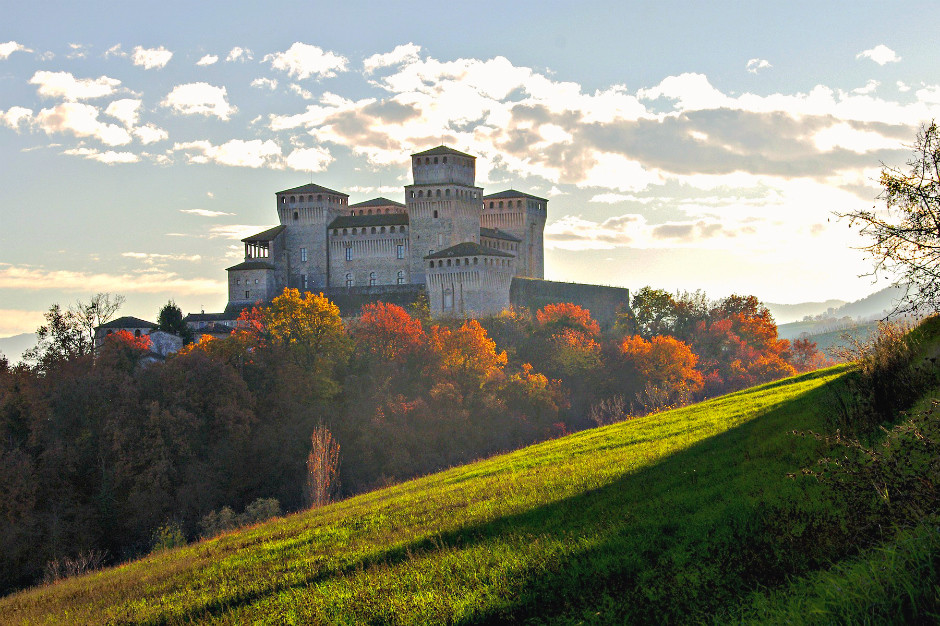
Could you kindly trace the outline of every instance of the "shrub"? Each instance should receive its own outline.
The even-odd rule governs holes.
[[[161,526],[154,532],[151,552],[158,552],[179,547],[186,545],[186,540],[182,529],[179,523],[172,521]]]
[[[278,500],[274,498],[258,498],[248,505],[240,515],[236,515],[230,507],[226,506],[219,510],[208,513],[200,521],[201,534],[202,538],[210,538],[236,528],[253,525],[281,515],[282,511]]]
[[[99,550],[89,550],[80,553],[74,557],[64,557],[47,562],[45,567],[43,580],[45,584],[53,583],[62,579],[83,574],[97,570],[104,566],[107,556],[107,551]]]

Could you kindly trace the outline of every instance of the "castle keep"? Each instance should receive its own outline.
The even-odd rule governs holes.
[[[244,239],[245,261],[227,269],[229,290],[227,311],[237,311],[258,301],[268,301],[287,287],[341,297],[353,293],[375,296],[410,294],[425,287],[433,316],[469,316],[495,314],[510,306],[510,287],[515,277],[544,279],[543,235],[548,200],[513,190],[486,195],[475,183],[475,156],[442,146],[411,155],[413,184],[405,186],[405,204],[382,198],[349,205],[348,195],[313,183],[275,193],[279,225]]]

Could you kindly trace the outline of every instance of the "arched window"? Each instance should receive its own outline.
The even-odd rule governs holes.
[[[318,194],[317,199],[317,201],[322,201],[322,194]]]
[[[473,262],[474,265],[477,265],[478,263],[478,258],[476,257],[474,257]]]
[[[346,273],[345,278],[345,286],[348,287],[352,287],[354,283],[353,278],[353,274],[351,273]]]
[[[375,286],[376,282],[376,273],[374,272],[370,272],[369,277],[369,286]]]
[[[490,209],[494,208],[494,202],[492,201],[490,201],[489,206]]]
[[[136,329],[134,335],[139,338],[141,336],[141,332],[140,329]]]
[[[442,159],[442,161],[443,163],[447,163],[447,158],[445,155]]]
[[[499,208],[503,208],[503,203],[501,200],[498,205]]]
[[[404,284],[404,271],[400,269],[397,273],[397,284],[401,285]]]
[[[295,196],[291,196],[290,198],[290,202],[293,203],[297,202],[296,201],[296,197]]]
[[[430,164],[430,159],[431,158],[427,157],[425,159],[425,164],[428,165]]]
[[[369,209],[367,212],[368,215],[372,215],[372,209]]]
[[[522,201],[521,200],[517,200],[516,206],[519,207],[523,206],[522,205]]]
[[[446,189],[445,192],[445,196],[449,197],[450,195],[450,189]]]
[[[282,204],[286,204],[287,200],[287,198],[283,196],[281,198],[281,202]]]
[[[447,259],[446,264],[449,268],[452,264],[452,263],[450,259]]]
[[[395,233],[395,226],[391,226],[389,229],[390,234],[391,233]]]
[[[299,219],[299,214],[296,210],[293,214],[293,220],[296,221]]]
[[[343,235],[348,235],[348,229],[344,228],[342,232]]]
[[[356,228],[352,228],[352,235],[356,235],[357,234],[357,230]]]
[[[432,261],[434,260],[430,261],[429,266],[430,268],[434,268],[434,261]]]
[[[371,229],[371,234],[376,234],[376,229],[377,228],[373,227]]]
[[[439,260],[438,263],[438,267],[443,267],[443,261]]]
[[[433,211],[433,216],[434,218],[438,218],[438,211],[436,210]]]
[[[438,161],[438,157],[434,157],[434,164],[438,164],[439,160]]]

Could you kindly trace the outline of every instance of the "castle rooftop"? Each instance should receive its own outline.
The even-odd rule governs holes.
[[[324,193],[337,195],[345,197],[348,197],[348,194],[321,186],[313,183],[309,183],[301,186],[277,192],[277,194],[302,193]]]
[[[522,239],[502,230],[493,228],[481,227],[480,232],[481,237],[484,237],[492,239],[498,239],[521,243]]]
[[[278,235],[286,229],[285,225],[280,225],[266,230],[260,233],[242,239],[241,241],[246,243],[267,242],[274,240]]]
[[[226,271],[243,270],[258,270],[256,269],[272,270],[276,269],[275,265],[267,261],[259,259],[250,259],[236,265],[226,268]]]
[[[401,208],[406,208],[405,204],[382,197],[377,198],[349,205],[350,209],[362,208],[379,207],[393,206]]]
[[[487,256],[514,257],[515,255],[491,248],[472,242],[463,242],[423,257],[425,259],[439,259],[459,257],[478,256]]]
[[[410,155],[413,157],[434,156],[443,155],[455,155],[476,160],[475,156],[465,153],[443,145]]]
[[[547,198],[543,198],[515,190],[504,190],[506,191],[497,192],[492,194],[484,195],[482,200],[513,198],[527,198],[537,200],[544,202],[548,202]]]
[[[328,229],[368,226],[378,226],[409,225],[409,215],[406,213],[389,213],[385,214],[340,216],[335,219],[329,224]]]

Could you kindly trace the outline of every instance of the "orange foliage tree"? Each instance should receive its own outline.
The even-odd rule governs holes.
[[[396,305],[379,302],[363,306],[361,316],[351,330],[358,354],[365,358],[378,359],[384,362],[400,362],[416,352],[426,343],[426,336],[420,320],[413,317],[404,309]]]
[[[475,320],[468,320],[455,331],[443,326],[433,326],[429,338],[429,344],[436,358],[430,377],[439,380],[454,382],[466,391],[482,388],[485,383],[500,374],[507,361],[506,351],[498,352],[494,341],[488,337],[485,329]]]
[[[639,336],[632,336],[624,339],[619,346],[621,358],[634,379],[632,387],[637,390],[637,405],[648,411],[672,404],[680,404],[688,402],[692,395],[702,390],[704,383],[703,375],[696,369],[698,358],[689,345],[669,336],[655,336],[649,341]]]

